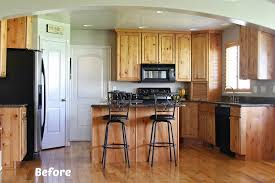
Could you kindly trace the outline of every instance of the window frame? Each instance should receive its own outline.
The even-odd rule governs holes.
[[[229,42],[225,44],[225,67],[224,82],[225,87],[224,88],[224,92],[227,93],[233,93],[232,89],[230,88],[225,88],[229,86],[226,86],[226,79],[227,81],[226,75],[227,69],[226,65],[227,67],[226,58],[226,49],[230,47],[237,46],[241,47],[240,46],[240,42],[238,41],[231,41],[233,42]],[[250,88],[248,89],[239,89],[241,88],[234,89],[234,92],[239,93],[250,93],[252,92],[251,83],[251,79],[250,81]],[[239,56],[239,63],[240,65],[240,54]],[[238,75],[238,80],[240,80],[239,76],[239,72]],[[239,67],[241,66],[237,66]],[[239,68],[238,69],[239,71]],[[238,81],[237,82],[238,84]]]

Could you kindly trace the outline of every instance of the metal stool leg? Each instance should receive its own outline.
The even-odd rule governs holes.
[[[103,162],[105,154],[104,147],[106,146],[107,142],[106,143],[107,136],[107,132],[108,124],[107,122],[105,129],[105,135],[103,147],[103,151],[101,163],[103,164]]]
[[[169,148],[170,160],[171,161],[172,161],[172,157],[171,148],[171,142],[170,138],[171,138],[170,132],[169,123],[167,123],[168,135]]]
[[[157,122],[155,122],[154,129],[154,133],[153,137],[154,135],[152,145],[153,146],[152,149],[152,155],[151,164],[151,168],[153,166],[154,154],[155,142],[156,132]]]
[[[126,148],[124,148],[126,160],[129,168],[130,168],[130,163],[128,151],[128,146],[126,132],[125,128],[125,124],[123,123],[122,127],[123,129],[124,143],[124,147]]]
[[[151,130],[151,134],[149,146],[149,152],[147,160],[147,162],[149,162],[151,150],[152,141],[153,133],[155,122],[156,121],[153,121]]]
[[[108,137],[108,132],[109,124],[110,124],[108,121],[106,128],[106,132],[105,137],[106,135],[106,140],[104,145],[103,154],[103,169],[105,169],[106,161],[107,151]]]
[[[170,121],[169,123],[170,127],[172,136],[172,141],[174,152],[175,166],[177,166],[177,162],[176,151],[176,146],[174,142],[173,133],[172,125]]]
[[[127,159],[126,148],[125,144],[126,144],[124,132],[124,127],[123,129],[124,125],[125,124],[121,123],[122,127],[121,125],[122,129],[122,133],[123,141],[124,150],[124,154],[125,162],[128,163]]]

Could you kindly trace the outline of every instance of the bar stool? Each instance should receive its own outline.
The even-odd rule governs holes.
[[[149,162],[150,161],[150,157],[151,155],[151,166],[153,166],[154,156],[154,152],[155,148],[164,147],[169,147],[170,159],[171,162],[172,160],[172,155],[171,148],[173,148],[175,166],[177,166],[176,149],[176,145],[174,142],[174,137],[173,133],[172,124],[171,122],[175,120],[175,109],[178,102],[176,96],[177,98],[177,95],[171,94],[167,94],[165,95],[155,95],[155,104],[154,102],[155,110],[155,114],[150,117],[150,118],[153,122],[152,126],[151,133],[149,148],[149,152],[147,162]],[[156,138],[157,124],[159,124],[160,123],[167,123],[168,133],[168,142],[156,142]]]
[[[129,109],[131,102],[132,95],[131,93],[119,92],[108,92],[108,98],[109,114],[104,116],[103,119],[107,121],[105,132],[105,135],[103,149],[103,153],[101,162],[103,165],[104,170],[105,168],[107,152],[107,149],[124,149],[124,155],[125,161],[130,169],[130,164],[128,150],[129,144],[128,146],[127,140],[125,126],[125,124],[128,120]],[[108,140],[109,126],[112,124],[114,124],[117,123],[121,124],[122,129],[122,133],[123,143],[118,143],[108,144]]]

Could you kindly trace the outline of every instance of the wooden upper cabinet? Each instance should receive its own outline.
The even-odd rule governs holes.
[[[258,30],[257,28],[241,26],[240,31],[240,79],[252,79],[259,80],[257,79],[268,80],[275,80],[275,70],[274,72],[275,64],[275,58],[274,54],[275,48],[275,41],[274,36],[268,33]]]
[[[1,20],[0,23],[0,77],[6,77],[6,67],[7,51],[7,20]]]
[[[185,33],[187,34],[176,34],[176,51],[175,55],[176,65],[176,80],[179,81],[191,81],[191,34],[189,33]]]
[[[141,33],[134,33],[118,32],[117,35],[117,80],[122,81],[139,81],[140,79],[140,74],[141,54]]]
[[[9,19],[7,24],[8,26],[7,45],[8,48],[24,48],[31,49],[32,47],[32,17],[28,16],[26,17],[22,17],[11,19]]]
[[[258,37],[259,44],[258,67],[257,79],[270,80],[275,80],[275,36],[272,35],[268,33],[260,31],[259,34],[259,39]]]
[[[159,34],[159,63],[162,64],[175,64],[175,34],[165,33],[167,34]]]
[[[142,33],[142,63],[145,64],[158,64],[159,62],[159,54],[158,49],[159,49],[158,45],[159,45],[158,33]]]
[[[208,79],[208,36],[209,38],[208,33],[196,33],[192,34],[192,81],[207,81]]]

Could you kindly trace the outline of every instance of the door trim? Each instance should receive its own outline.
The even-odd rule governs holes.
[[[110,87],[111,75],[111,71],[112,51],[111,46],[92,45],[70,45],[70,55],[69,59],[71,58],[72,60],[73,50],[74,49],[106,49],[107,53],[107,59],[106,57],[107,67],[107,78],[108,82],[107,87],[107,91],[109,91]],[[70,145],[70,127],[72,115],[72,101],[73,83],[72,79],[73,77],[70,78],[70,62],[69,61],[67,65],[68,71],[66,77],[68,80],[68,86],[66,89],[68,90],[68,94],[69,94],[67,98],[68,110],[68,117],[66,121],[67,127],[66,129],[68,133],[66,133],[66,141],[69,147]],[[71,68],[72,71],[74,69],[72,68]],[[73,64],[72,65],[73,67]]]

